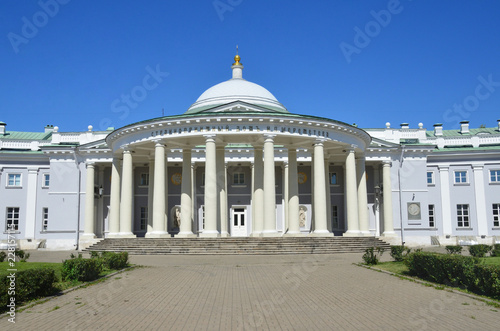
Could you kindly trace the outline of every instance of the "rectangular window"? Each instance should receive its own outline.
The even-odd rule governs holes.
[[[140,230],[146,230],[148,219],[148,207],[140,207]]]
[[[490,170],[490,182],[493,183],[500,183],[500,170]]]
[[[43,177],[43,185],[41,186],[45,187],[49,187],[50,185],[50,174],[44,174]]]
[[[461,184],[468,183],[467,178],[467,171],[455,171],[455,178],[454,180],[455,184]]]
[[[335,205],[333,205],[332,208],[332,229],[338,229],[339,227],[338,209],[339,208]]]
[[[500,204],[493,204],[493,226],[496,227],[500,227]]]
[[[8,186],[15,187],[20,187],[21,185],[21,174],[9,174],[8,177]]]
[[[6,214],[6,231],[18,231],[19,229],[19,218],[20,208],[18,207],[7,207]]]
[[[233,173],[233,185],[240,185],[245,184],[245,174],[243,173]]]
[[[42,229],[43,231],[47,231],[48,227],[48,224],[49,212],[47,207],[44,207],[42,210]]]
[[[140,186],[148,186],[149,184],[149,174],[147,173],[143,173],[141,174],[140,175]]]
[[[430,171],[431,172],[427,172],[427,183],[428,185],[432,185],[435,184],[434,177],[434,172]]]
[[[431,205],[428,205],[429,223],[429,227],[434,228],[435,226],[435,206],[433,204],[429,204]]]
[[[469,216],[469,205],[467,204],[458,204],[457,207],[457,217],[458,227],[462,227],[465,228],[470,227]]]
[[[330,185],[336,185],[338,184],[337,177],[337,173],[329,173],[329,179]]]

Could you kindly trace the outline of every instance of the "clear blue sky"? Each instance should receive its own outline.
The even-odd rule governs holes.
[[[0,5],[1,65],[0,76],[0,120],[7,123],[7,131],[42,131],[46,124],[58,125],[61,131],[83,131],[91,123],[95,129],[104,129],[108,126],[120,127],[138,121],[161,116],[163,107],[166,115],[182,114],[208,88],[231,77],[230,67],[238,44],[246,79],[266,87],[290,112],[320,116],[357,124],[363,128],[383,127],[388,120],[395,127],[407,121],[414,129],[420,121],[429,129],[437,122],[444,123],[446,129],[457,128],[460,120],[471,120],[471,128],[483,124],[492,128],[500,117],[500,0],[449,0],[353,1],[325,0],[312,2],[255,0],[129,1],[40,0],[46,11],[37,1],[1,0]],[[127,104],[120,97],[133,93],[139,101]],[[157,71],[157,66],[162,73],[156,80],[146,78],[149,71]]]

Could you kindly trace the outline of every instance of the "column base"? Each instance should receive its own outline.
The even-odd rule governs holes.
[[[342,236],[347,237],[358,237],[363,236],[361,232],[359,231],[348,231],[342,234],[344,235]]]
[[[329,232],[326,230],[318,230],[320,231],[315,231],[309,234],[309,236],[314,237],[333,237],[334,235],[334,234]]]
[[[177,234],[173,236],[176,238],[196,238],[197,236],[197,235],[191,232],[180,232]]]
[[[108,233],[105,238],[118,238],[120,237],[119,233]]]
[[[230,237],[230,234],[227,232],[222,232],[220,235],[220,237],[225,237],[223,238]]]
[[[95,237],[97,236],[93,233],[84,233],[80,236],[80,240],[89,240],[97,238]]]
[[[145,234],[145,238],[164,238],[171,237],[171,236],[168,232],[160,231],[153,232],[155,231],[151,232],[149,232]]]
[[[393,231],[386,231],[380,236],[385,237],[397,237],[397,234]]]
[[[117,237],[118,238],[136,238],[137,236],[131,232],[120,232]]]
[[[256,233],[253,233],[249,236],[252,237],[262,237],[262,233],[258,232],[254,232]]]
[[[361,235],[367,237],[373,237],[374,235],[369,231],[361,231]]]
[[[220,237],[220,233],[219,233],[216,231],[205,231],[199,234],[200,239],[201,238],[216,238]]]
[[[280,237],[281,235],[275,230],[266,230],[262,232],[262,237]]]

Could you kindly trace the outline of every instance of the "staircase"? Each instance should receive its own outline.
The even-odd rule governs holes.
[[[364,252],[366,248],[375,246],[382,247],[386,250],[391,249],[389,244],[377,238],[371,237],[302,237],[252,238],[248,237],[238,238],[164,238],[160,239],[142,238],[105,239],[89,247],[84,251],[110,251],[119,252],[124,251],[134,255],[167,255],[172,254],[181,255],[185,254],[202,255],[251,255],[258,254],[262,255],[283,254],[323,254]]]

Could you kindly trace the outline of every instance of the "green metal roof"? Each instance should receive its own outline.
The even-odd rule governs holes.
[[[4,135],[0,135],[0,140],[32,140],[30,141],[37,140],[47,140],[52,136],[52,132],[25,132],[11,131],[7,131]]]
[[[469,131],[471,132],[462,134],[459,129],[453,130],[443,130],[443,137],[468,137],[476,135],[485,134],[491,134],[496,135],[500,134],[500,133],[497,128],[476,128],[474,129],[469,129]],[[440,136],[435,136],[433,129],[432,131],[427,131],[426,134],[427,137],[438,137]]]
[[[438,152],[457,151],[483,151],[496,150],[500,150],[500,145],[485,145],[478,147],[473,147],[470,145],[466,145],[464,146],[452,146],[448,147],[446,146],[443,148],[437,148],[432,152]]]

